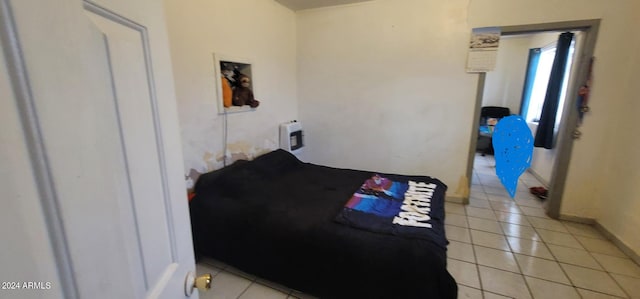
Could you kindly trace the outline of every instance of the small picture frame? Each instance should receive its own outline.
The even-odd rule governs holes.
[[[254,111],[260,103],[255,99],[254,80],[254,67],[250,61],[246,59],[213,53],[214,62],[216,90],[217,94],[217,101],[220,114],[241,112]]]

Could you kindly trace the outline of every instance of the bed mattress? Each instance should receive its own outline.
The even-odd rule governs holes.
[[[418,238],[396,235],[392,232],[375,232],[336,221],[348,201],[373,172],[367,171],[335,168],[301,162],[285,151],[278,150],[249,161],[238,161],[230,166],[201,176],[195,187],[195,195],[190,204],[190,208],[196,257],[211,257],[244,271],[300,291],[323,298],[457,298],[457,284],[446,269],[446,238],[444,234],[444,192],[431,199],[433,233],[443,239]],[[430,177],[383,174],[401,179],[422,180]]]

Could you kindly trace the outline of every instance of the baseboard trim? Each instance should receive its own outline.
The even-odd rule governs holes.
[[[469,199],[461,196],[451,195],[452,196],[446,195],[445,197],[445,201],[448,202],[456,203],[465,205],[469,203]]]
[[[536,178],[545,188],[549,188],[549,182],[543,178],[536,172],[533,169],[529,168],[528,167],[527,172],[528,172]]]
[[[595,219],[591,218],[582,217],[570,215],[567,215],[561,214],[559,217],[560,220],[562,220],[579,223],[591,225],[595,225],[596,221]]]
[[[595,219],[570,215],[565,215],[561,214],[559,218],[561,220],[591,225],[602,234],[615,245],[623,252],[631,258],[636,264],[640,265],[640,255],[625,243],[621,240],[614,234],[607,229],[596,220]]]
[[[625,243],[621,240],[614,234],[612,233],[602,225],[599,222],[595,221],[594,227],[604,235],[608,239],[614,243],[617,247],[631,258],[636,264],[640,265],[640,255]]]

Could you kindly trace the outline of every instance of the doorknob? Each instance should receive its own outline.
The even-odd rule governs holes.
[[[195,279],[194,286],[196,288],[200,291],[206,291],[210,289],[211,288],[212,276],[212,275],[208,273],[199,276]]]
[[[190,296],[193,292],[194,288],[200,291],[206,291],[210,289],[212,280],[212,275],[208,273],[195,277],[194,272],[188,272],[185,282],[185,292],[186,296]]]

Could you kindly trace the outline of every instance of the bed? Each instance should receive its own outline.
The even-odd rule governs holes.
[[[251,274],[321,298],[457,298],[457,284],[446,269],[446,238],[444,232],[444,193],[447,187],[437,179],[424,176],[404,176],[366,171],[334,168],[302,162],[286,151],[277,150],[248,161],[240,160],[227,167],[201,175],[194,189],[195,195],[190,203],[190,209],[196,258],[209,257],[225,263]],[[388,183],[388,181],[411,183],[406,192],[421,191],[414,194],[423,204],[402,204],[403,217],[396,216],[393,225],[366,222],[386,212],[380,210],[377,216],[366,212],[361,206],[373,207],[358,198],[376,195],[389,197],[393,192],[367,192],[367,183]],[[412,217],[412,208],[429,210],[429,219]],[[399,192],[404,189],[393,188]]]

